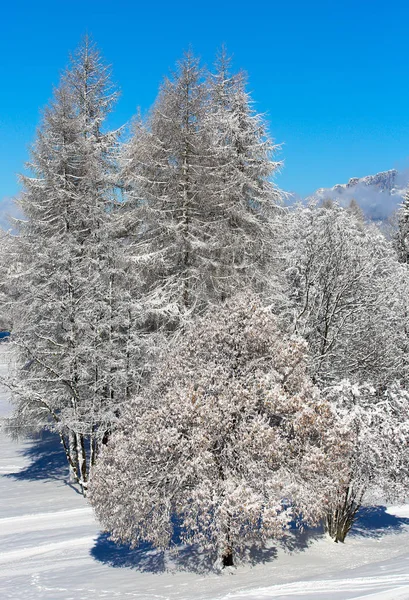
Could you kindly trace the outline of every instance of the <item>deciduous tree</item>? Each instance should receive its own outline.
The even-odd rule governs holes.
[[[306,345],[298,339],[285,337],[270,310],[263,307],[255,297],[245,296],[228,301],[216,314],[212,311],[202,318],[164,354],[149,387],[142,396],[135,398],[122,420],[121,428],[113,434],[94,469],[91,491],[91,501],[103,526],[111,532],[112,539],[137,545],[143,539],[161,547],[170,546],[177,522],[182,540],[217,552],[225,566],[232,564],[234,552],[250,543],[255,544],[280,535],[293,514],[294,506],[288,506],[288,500],[302,484],[301,457],[307,452],[314,452],[315,462],[324,460],[319,442],[329,414],[327,405],[319,396],[306,372]]]

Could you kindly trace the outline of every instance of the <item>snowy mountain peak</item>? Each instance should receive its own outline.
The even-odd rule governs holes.
[[[362,209],[366,217],[375,220],[385,220],[398,206],[401,202],[409,183],[409,172],[400,172],[395,169],[394,169],[367,176],[361,178],[357,177],[350,178],[348,182],[344,184],[337,184],[331,188],[320,188],[311,196],[306,200],[312,200],[320,202],[331,199],[344,206],[348,205],[352,199],[356,200]]]
[[[371,186],[375,186],[382,191],[386,190],[390,192],[395,186],[396,180],[398,175],[398,171],[394,169],[382,172],[381,172],[374,175],[370,175],[362,178],[354,177],[349,180],[348,183],[343,186],[338,184],[335,188],[342,187],[351,188],[360,185]]]

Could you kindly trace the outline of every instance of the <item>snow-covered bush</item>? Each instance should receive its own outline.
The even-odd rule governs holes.
[[[121,429],[114,433],[102,453],[93,473],[91,500],[99,519],[115,540],[137,545],[141,539],[166,548],[171,542],[177,519],[183,541],[200,544],[204,549],[217,551],[224,565],[232,564],[233,552],[250,543],[259,543],[281,534],[293,513],[287,501],[302,484],[301,456],[313,448],[316,461],[324,461],[319,445],[329,414],[327,404],[320,399],[306,372],[306,346],[301,340],[288,337],[280,330],[270,309],[263,307],[255,297],[243,296],[228,302],[216,313],[204,316],[165,353],[149,388],[142,397],[137,397],[123,416]]]
[[[408,492],[409,448],[409,393],[396,384],[380,394],[370,385],[357,385],[345,380],[325,390],[333,416],[331,426],[325,434],[326,442],[326,468],[321,460],[319,467],[319,478],[310,477],[308,495],[316,499],[323,509],[323,517],[327,532],[334,540],[343,542],[351,527],[358,511],[363,504],[379,501],[406,501]],[[314,465],[309,472],[314,474]]]

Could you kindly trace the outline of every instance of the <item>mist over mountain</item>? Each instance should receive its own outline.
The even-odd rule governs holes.
[[[312,195],[305,199],[308,201],[315,201],[319,203],[329,199],[337,202],[342,206],[348,206],[353,199],[359,204],[366,218],[378,221],[384,221],[394,212],[402,201],[409,184],[409,170],[400,171],[394,169],[360,178],[354,177],[349,180],[347,184],[338,184],[331,188],[320,188]]]

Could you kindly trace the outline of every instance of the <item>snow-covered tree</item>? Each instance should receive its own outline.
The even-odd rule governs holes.
[[[198,61],[189,52],[178,65],[178,69],[172,79],[166,79],[162,85],[159,96],[146,124],[139,118],[135,124],[133,137],[125,150],[123,177],[128,193],[128,202],[133,202],[135,207],[134,258],[136,266],[144,277],[146,314],[149,328],[156,328],[158,323],[178,322],[180,312],[189,311],[194,307],[200,296],[201,278],[198,274],[196,255],[202,244],[202,231],[205,224],[198,220],[201,205],[206,201],[206,183],[203,173],[202,163],[206,156],[205,142],[201,126],[205,109],[205,90]]]
[[[293,320],[295,332],[306,339],[313,357],[312,372],[317,381],[326,384],[347,378],[353,381],[370,382],[375,386],[382,386],[406,376],[405,349],[407,342],[405,331],[407,323],[407,281],[405,266],[398,264],[391,244],[374,225],[367,225],[352,212],[333,204],[333,207],[300,207],[289,214],[289,246],[286,262],[289,294],[293,303]]]
[[[122,418],[121,425],[103,449],[93,472],[90,498],[101,524],[111,532],[112,539],[137,545],[143,539],[161,547],[170,546],[176,526],[183,541],[198,544],[205,549],[216,551],[225,566],[233,564],[233,553],[249,544],[256,544],[281,534],[293,514],[293,507],[288,507],[288,500],[302,486],[301,457],[307,452],[314,452],[314,463],[325,460],[318,443],[327,427],[328,407],[319,397],[306,372],[306,345],[295,338],[288,338],[279,328],[270,308],[264,308],[255,297],[244,296],[232,299],[220,307],[219,312],[210,311],[200,319],[164,353],[150,384],[142,396],[136,397]]]
[[[349,203],[348,207],[348,211],[352,213],[355,217],[358,220],[362,223],[366,222],[365,221],[365,217],[363,211],[359,205],[355,198],[352,198]]]
[[[32,175],[22,177],[24,191],[19,203],[25,218],[20,221],[17,248],[18,275],[15,279],[18,296],[14,312],[13,340],[18,352],[18,367],[14,380],[10,382],[15,406],[14,425],[35,429],[48,428],[58,431],[65,450],[73,478],[86,488],[89,469],[102,442],[106,440],[128,386],[129,305],[124,301],[127,293],[127,265],[116,237],[115,206],[117,202],[115,186],[118,133],[103,131],[104,120],[114,103],[117,95],[111,85],[109,72],[93,44],[86,37],[54,93],[54,99],[45,112],[29,165]]]
[[[11,231],[6,232],[0,228],[0,330],[7,331],[11,331],[13,322],[13,308],[16,298],[16,291],[11,283],[18,267],[15,260],[14,243],[14,237]]]
[[[397,383],[391,385],[389,389],[380,394],[370,385],[355,385],[346,380],[324,391],[330,403],[333,416],[333,424],[325,434],[329,441],[326,456],[327,465],[325,469],[321,461],[319,477],[315,482],[311,480],[317,496],[321,496],[326,530],[334,540],[343,542],[354,522],[356,514],[362,505],[378,501],[387,502],[406,501],[408,488],[407,483],[409,472],[409,393]]]
[[[344,209],[333,203],[325,206],[299,207],[288,214],[288,252],[285,262],[289,293],[293,308],[292,317],[295,332],[307,341],[311,354],[310,371],[314,380],[330,403],[332,415],[320,444],[320,460],[311,460],[312,454],[305,454],[303,469],[305,485],[297,501],[308,510],[312,500],[318,515],[321,511],[327,531],[335,541],[344,541],[362,504],[370,501],[378,490],[378,501],[404,499],[407,492],[408,392],[408,288],[407,265],[398,263],[393,247],[377,227],[366,224],[354,206]]]
[[[209,96],[206,122],[211,142],[211,164],[209,185],[223,224],[214,253],[217,258],[216,270],[212,276],[221,298],[227,297],[239,289],[254,289],[268,294],[273,284],[271,276],[274,259],[274,238],[277,232],[277,219],[282,194],[272,182],[272,177],[281,165],[273,159],[277,149],[268,133],[268,125],[264,117],[254,110],[252,98],[246,89],[247,77],[243,71],[232,75],[230,68],[231,60],[223,47],[216,61],[215,72],[208,75]]]
[[[279,194],[268,180],[278,166],[272,159],[273,146],[267,135],[263,119],[252,110],[242,76],[230,77],[221,66],[210,84],[206,79],[197,59],[189,51],[178,64],[176,73],[162,84],[159,96],[146,122],[139,120],[135,123],[134,134],[123,155],[123,179],[128,192],[128,199],[135,207],[134,261],[145,281],[144,308],[150,329],[161,325],[172,328],[206,307],[209,302],[218,302],[238,290],[251,286],[260,288],[267,279],[261,274],[267,260],[272,235],[269,218]]]
[[[397,229],[394,237],[394,241],[399,260],[403,263],[409,263],[409,189],[405,195],[404,199],[397,212]]]

